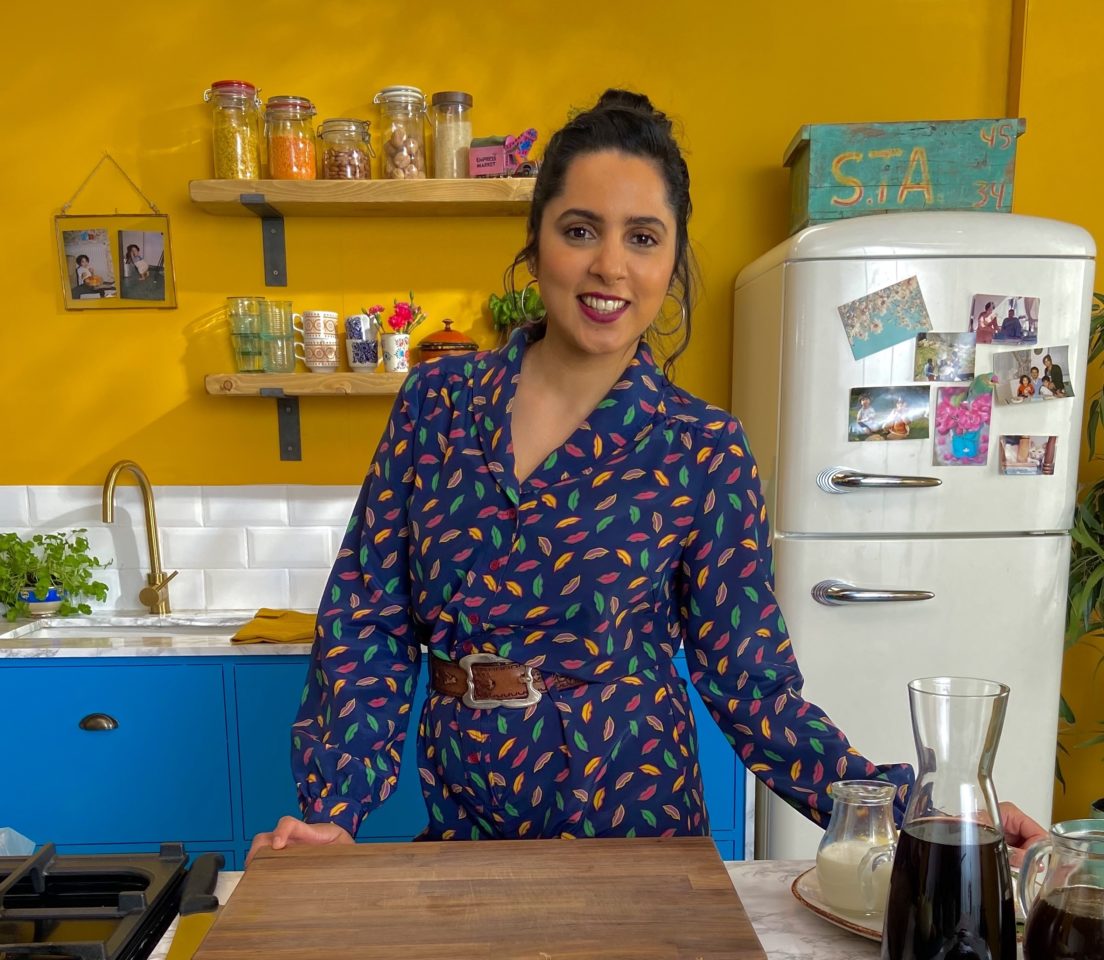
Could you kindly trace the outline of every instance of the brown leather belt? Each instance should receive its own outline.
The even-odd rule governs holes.
[[[457,663],[430,657],[431,686],[440,693],[460,698],[466,706],[479,709],[502,707],[519,708],[535,704],[548,689],[568,689],[584,684],[584,680],[555,674],[543,675],[538,669],[504,659],[490,653],[476,653],[465,656]]]

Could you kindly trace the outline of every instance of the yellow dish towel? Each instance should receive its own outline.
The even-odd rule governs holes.
[[[316,619],[315,614],[305,613],[298,611],[260,608],[254,618],[238,630],[231,639],[236,643],[271,642],[283,643],[298,642],[311,642],[314,637]]]

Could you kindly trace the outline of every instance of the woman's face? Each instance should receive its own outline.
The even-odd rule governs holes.
[[[675,264],[676,226],[659,170],[651,161],[611,150],[578,156],[567,168],[562,193],[548,202],[542,216],[535,273],[548,314],[546,339],[558,348],[590,356],[622,356],[627,364],[640,338],[658,314],[670,285]]]

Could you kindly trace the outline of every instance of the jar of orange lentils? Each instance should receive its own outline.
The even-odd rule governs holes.
[[[265,118],[267,137],[269,176],[274,179],[307,180],[316,178],[315,138],[312,119],[316,112],[314,105],[306,97],[290,96],[276,96],[266,102]]]

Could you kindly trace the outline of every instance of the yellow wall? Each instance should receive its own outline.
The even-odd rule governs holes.
[[[1093,144],[1093,132],[1104,126],[1104,84],[1098,59],[1089,54],[1089,44],[1104,33],[1104,9],[1097,0],[1027,0],[1026,39],[1019,104],[1021,115],[1028,117],[1028,128],[1017,163],[1015,212],[1053,217],[1079,223],[1094,235],[1099,249],[1104,247],[1104,196],[1099,187],[1101,153]],[[1104,795],[1104,747],[1081,749],[1074,747],[1104,725],[1104,670],[1093,673],[1102,653],[1084,644],[1066,653],[1062,690],[1078,718],[1078,725],[1061,738],[1072,753],[1061,759],[1068,789],[1055,793],[1055,820],[1086,816],[1090,802]],[[1089,462],[1086,448],[1082,445],[1081,482],[1091,482],[1103,474],[1100,461]],[[1099,393],[1104,382],[1104,371],[1098,363],[1088,372],[1085,397]],[[1098,269],[1096,289],[1104,289],[1104,273]]]
[[[14,406],[49,423],[0,457],[0,483],[97,483],[120,455],[138,459],[156,483],[359,482],[390,407],[386,399],[303,399],[303,462],[279,462],[272,401],[207,397],[202,375],[232,367],[228,336],[218,311],[226,295],[263,293],[258,223],[200,213],[187,200],[187,180],[210,176],[208,117],[200,96],[212,79],[251,79],[268,95],[297,92],[314,98],[322,116],[374,116],[371,97],[384,84],[472,91],[476,134],[506,133],[534,125],[546,136],[573,106],[590,104],[608,84],[642,88],[684,124],[696,206],[693,230],[706,288],[679,379],[712,401],[727,403],[731,283],[740,266],[786,234],[787,176],[779,157],[801,122],[998,115],[1003,105],[1009,16],[1005,0],[927,0],[919,7],[875,1],[767,3],[569,2],[501,5],[510,15],[474,14],[462,4],[236,3],[192,0],[169,6],[146,5],[139,15],[73,4],[26,5],[16,36],[26,38],[22,56],[9,65],[9,94],[33,97],[9,129],[26,146],[3,154],[7,295],[2,378]],[[521,218],[497,220],[288,220],[289,295],[297,306],[346,310],[415,290],[430,312],[430,331],[447,315],[487,346],[495,337],[479,308],[524,238]],[[64,311],[51,219],[106,149],[171,218],[179,306],[177,310]],[[139,210],[141,202],[111,170],[95,179],[72,209],[79,214]],[[923,67],[938,47],[939,70]]]
[[[718,2],[714,0],[499,4],[508,14],[473,12],[459,3],[359,4],[345,2],[237,4],[191,0],[129,11],[71,3],[27,5],[5,27],[21,53],[6,64],[8,98],[22,105],[10,124],[0,166],[5,192],[5,227],[0,237],[7,291],[0,363],[9,439],[0,462],[0,484],[99,483],[115,458],[134,457],[158,484],[359,483],[386,416],[386,399],[303,399],[303,461],[279,462],[272,401],[207,397],[202,375],[232,367],[221,307],[227,294],[263,294],[258,223],[201,214],[187,200],[187,180],[210,176],[209,137],[202,91],[214,79],[243,78],[260,84],[265,94],[298,93],[314,98],[321,115],[373,117],[372,94],[393,82],[473,92],[477,135],[514,132],[533,124],[546,136],[573,106],[588,105],[609,84],[639,88],[682,121],[696,208],[691,230],[706,286],[678,379],[705,398],[724,405],[729,395],[731,284],[740,267],[786,235],[788,199],[781,152],[800,123],[999,116],[1005,107],[1013,1],[993,0]],[[447,315],[487,346],[495,337],[480,308],[522,240],[522,219],[416,221],[303,219],[288,221],[289,295],[296,305],[344,311],[415,290],[430,314],[429,332]],[[1016,190],[1016,208],[1100,227],[1103,215],[1090,145],[1103,109],[1092,62],[1066,53],[1104,26],[1094,0],[1048,0],[1046,15],[1030,20],[1023,101],[1029,123]],[[105,150],[111,153],[171,219],[179,307],[174,310],[64,311],[52,218]],[[142,203],[111,169],[84,191],[72,213],[138,211]],[[1084,792],[1100,769],[1095,758],[1081,765]]]

